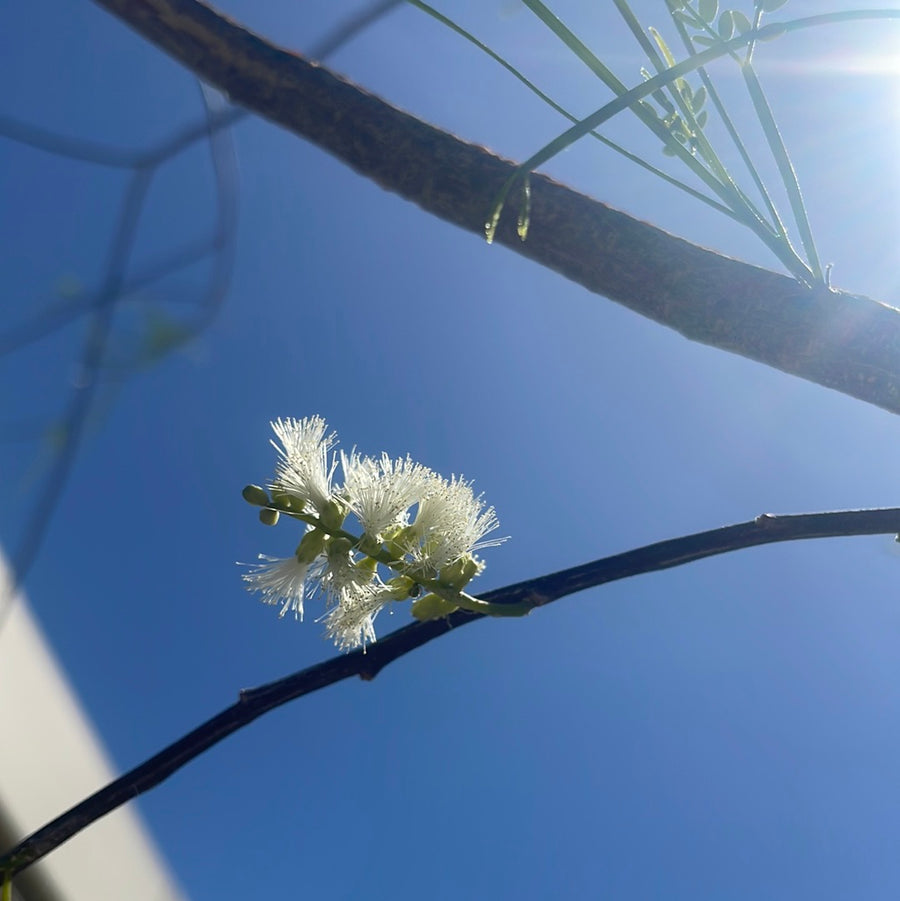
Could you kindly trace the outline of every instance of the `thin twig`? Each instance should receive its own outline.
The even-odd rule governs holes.
[[[261,687],[240,692],[238,701],[32,834],[0,858],[0,874],[15,875],[106,814],[152,788],[217,743],[264,714],[288,702],[356,675],[369,682],[387,665],[438,637],[484,616],[460,610],[444,619],[409,625],[392,633],[365,649],[338,656]],[[900,507],[793,515],[764,514],[751,521],[667,540],[485,593],[481,599],[496,604],[528,603],[537,608],[576,592],[629,577],[682,565],[704,558],[756,546],[787,541],[900,532]]]

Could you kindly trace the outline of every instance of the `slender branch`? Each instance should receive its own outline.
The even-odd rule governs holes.
[[[29,836],[0,858],[0,874],[15,875],[109,812],[154,787],[209,748],[262,715],[286,703],[355,675],[369,682],[390,663],[454,629],[485,617],[461,610],[444,619],[412,624],[393,632],[366,649],[333,658],[269,684],[241,692],[237,702]],[[583,590],[632,576],[687,564],[711,556],[765,544],[797,540],[900,532],[900,508],[892,508],[789,515],[764,514],[750,521],[655,543],[580,566],[487,592],[480,599],[495,604],[529,604],[536,608]]]
[[[642,222],[536,173],[531,176],[531,224],[527,242],[517,238],[515,198],[498,231],[496,241],[590,289],[697,341],[731,351],[890,410],[900,413],[900,316],[894,308],[860,296],[818,289],[809,291],[790,278],[713,253]],[[196,0],[95,0],[189,69],[227,93],[236,102],[307,139],[345,162],[354,170],[435,215],[481,236],[492,201],[516,165],[401,111],[322,68],[255,35]]]

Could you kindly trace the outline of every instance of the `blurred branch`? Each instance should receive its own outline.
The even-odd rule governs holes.
[[[338,656],[267,685],[241,692],[237,702],[32,834],[0,858],[0,874],[15,875],[106,814],[157,785],[212,746],[264,714],[288,702],[355,675],[369,682],[392,662],[452,630],[485,617],[461,610],[444,619],[415,623],[391,633],[366,649]],[[708,557],[761,545],[795,540],[900,533],[900,507],[794,515],[765,514],[746,522],[664,541],[482,594],[481,599],[498,604],[530,603],[537,608],[579,591],[640,574],[676,567]]]
[[[92,317],[83,349],[78,381],[55,432],[61,437],[60,446],[36,501],[32,504],[11,566],[17,584],[21,583],[36,558],[56,506],[68,480],[93,405],[100,374],[105,361],[116,304],[129,295],[211,255],[213,262],[206,289],[194,304],[198,312],[184,325],[179,344],[200,334],[214,318],[226,294],[233,264],[237,209],[237,174],[228,129],[247,115],[246,109],[224,104],[220,95],[200,83],[207,116],[181,129],[149,149],[131,150],[65,136],[6,116],[0,116],[0,135],[44,152],[95,165],[132,170],[132,176],[114,236],[102,284],[96,290],[84,292],[0,333],[0,357],[41,339],[85,313]],[[150,184],[158,168],[203,138],[209,140],[216,188],[217,213],[212,237],[185,245],[127,276],[134,234]],[[310,52],[319,59],[328,56],[403,1],[380,0],[343,21]],[[0,608],[0,625],[8,613],[15,593],[11,590]],[[119,376],[129,373],[127,367],[119,367]]]
[[[496,241],[590,289],[697,341],[727,350],[900,413],[900,315],[894,308],[861,296],[823,289],[809,290],[790,278],[705,250],[539,175],[532,175],[529,240],[521,242],[516,232],[517,205],[514,197],[496,235]],[[189,69],[227,93],[232,100],[313,142],[364,176],[452,223],[482,236],[493,198],[516,169],[514,164],[397,109],[316,64],[258,37],[197,0],[95,0]]]
[[[102,370],[110,342],[117,303],[131,291],[163,277],[196,259],[212,254],[213,266],[206,289],[197,303],[199,313],[185,332],[185,339],[200,332],[211,320],[225,295],[230,277],[236,217],[236,175],[230,143],[223,130],[244,111],[229,109],[212,113],[216,99],[210,90],[203,91],[207,115],[201,122],[180,131],[148,151],[129,151],[64,137],[5,117],[0,120],[0,135],[50,153],[99,165],[131,169],[131,176],[113,233],[102,282],[97,290],[52,308],[0,335],[0,353],[13,351],[46,335],[83,313],[91,316],[70,399],[54,431],[60,441],[49,471],[28,512],[12,562],[15,584],[21,584],[36,558],[57,505],[67,483],[94,406]],[[213,235],[199,247],[195,244],[181,248],[128,282],[127,278],[137,227],[150,186],[159,167],[203,136],[210,140],[218,207]],[[9,612],[15,593],[10,590],[0,611],[0,624]]]

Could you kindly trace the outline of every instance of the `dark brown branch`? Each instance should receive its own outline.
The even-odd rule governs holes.
[[[0,859],[0,874],[15,875],[109,812],[154,787],[209,748],[262,715],[290,701],[355,675],[370,681],[390,663],[433,640],[482,616],[461,610],[445,619],[413,624],[393,632],[365,650],[336,657],[259,688],[242,691],[237,702],[23,840]],[[538,608],[575,592],[635,575],[662,570],[723,553],[760,545],[794,540],[900,532],[900,508],[779,516],[764,514],[751,521],[663,541],[546,576],[504,587],[480,596],[485,600],[498,604],[526,602]]]
[[[900,412],[900,316],[896,309],[860,296],[822,290],[809,292],[790,278],[708,251],[631,217],[542,176],[532,176],[532,225],[525,243],[515,233],[516,201],[512,198],[497,235],[497,241],[580,284],[697,341],[725,349],[896,412]],[[203,79],[228,93],[232,100],[307,139],[348,164],[359,173],[446,220],[481,236],[490,204],[516,165],[397,109],[324,69],[253,34],[196,0],[95,0]]]

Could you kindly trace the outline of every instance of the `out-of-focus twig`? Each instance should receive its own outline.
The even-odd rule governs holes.
[[[237,174],[229,128],[249,114],[247,110],[224,102],[221,94],[200,84],[206,111],[204,119],[184,127],[149,149],[129,150],[66,136],[5,116],[0,116],[0,136],[48,153],[84,163],[129,170],[133,173],[116,229],[101,286],[49,306],[26,321],[0,332],[0,356],[12,353],[55,332],[81,315],[90,315],[91,321],[83,349],[76,386],[54,432],[59,441],[54,460],[24,525],[11,562],[15,583],[4,599],[0,599],[0,626],[8,613],[15,591],[35,560],[55,508],[67,482],[90,415],[107,354],[116,306],[123,298],[211,255],[212,266],[205,290],[191,304],[197,312],[181,321],[180,345],[201,333],[213,319],[226,295],[234,259],[237,207]],[[186,244],[142,267],[130,267],[134,231],[154,175],[164,165],[203,138],[209,141],[216,188],[217,215],[211,237]],[[324,59],[400,4],[403,0],[379,0],[343,21],[310,51],[314,57]],[[128,370],[120,365],[115,372],[120,379]],[[13,439],[22,431],[8,430]]]

